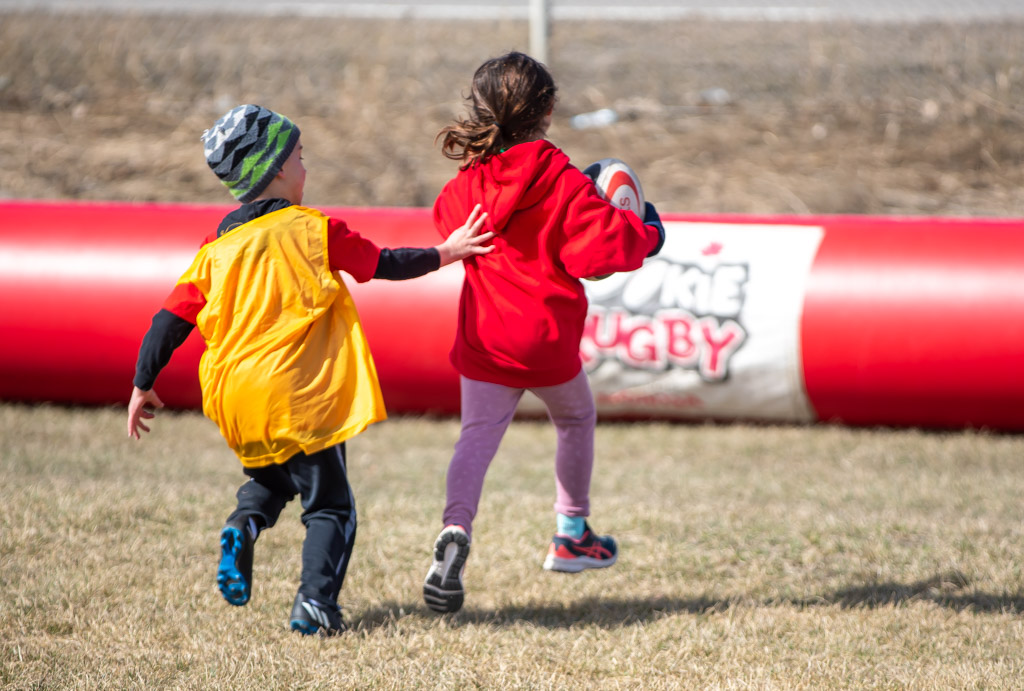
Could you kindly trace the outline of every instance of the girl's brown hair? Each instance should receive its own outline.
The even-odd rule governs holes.
[[[481,65],[474,74],[471,94],[468,98],[470,115],[442,129],[435,140],[442,139],[442,152],[446,157],[463,162],[463,168],[478,162],[484,162],[492,156],[515,144],[525,141],[537,131],[541,122],[554,106],[556,98],[556,86],[545,65],[522,53],[511,52],[500,57],[489,60]]]

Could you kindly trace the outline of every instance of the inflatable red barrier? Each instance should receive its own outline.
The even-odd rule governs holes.
[[[602,416],[678,419],[738,419],[932,427],[979,427],[1010,431],[1024,431],[1024,221],[855,217],[754,217],[665,215],[667,238],[664,250],[638,271],[587,284],[592,307],[581,352]],[[127,402],[138,347],[152,317],[204,238],[231,206],[3,201],[0,209],[0,399],[98,405]],[[458,408],[458,380],[446,357],[453,338],[462,271],[453,265],[411,282],[372,281],[361,285],[347,279],[366,329],[390,413],[454,413]],[[324,208],[382,246],[426,246],[438,241],[427,209]],[[156,388],[167,405],[186,408],[201,406],[196,370],[203,343],[194,333],[160,376]]]
[[[818,418],[849,423],[951,427],[966,426],[1013,430],[1024,429],[1024,223],[1017,221],[878,220],[847,218],[830,221],[807,283],[802,322],[803,373],[808,394]]]

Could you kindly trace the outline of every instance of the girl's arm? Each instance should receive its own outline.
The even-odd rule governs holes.
[[[591,183],[580,186],[568,200],[564,225],[565,241],[560,255],[568,272],[579,279],[638,269],[645,258],[658,252],[663,242],[664,229],[653,206],[648,203],[643,220],[631,212],[617,209],[598,195]]]

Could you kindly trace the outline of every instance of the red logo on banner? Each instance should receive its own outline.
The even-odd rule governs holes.
[[[586,321],[580,355],[587,370],[592,371],[602,362],[613,359],[632,369],[654,371],[675,368],[694,370],[706,382],[722,382],[728,377],[730,360],[746,341],[749,335],[741,323],[748,269],[747,265],[719,265],[709,272],[695,265],[670,264],[656,268],[662,279],[657,285],[650,281],[652,261],[644,267],[650,272],[645,276],[633,273],[617,292],[592,301]]]

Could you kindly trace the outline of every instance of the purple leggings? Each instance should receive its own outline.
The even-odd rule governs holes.
[[[502,438],[514,415],[518,403],[525,390],[461,377],[461,433],[447,472],[447,500],[443,517],[444,525],[461,524],[471,536],[472,523],[477,511],[486,472],[497,451]],[[557,432],[557,446],[555,460],[556,499],[554,510],[568,516],[589,516],[589,491],[593,464],[596,409],[586,374],[582,370],[575,378],[563,384],[529,389],[544,403]]]

